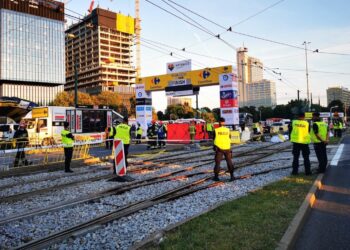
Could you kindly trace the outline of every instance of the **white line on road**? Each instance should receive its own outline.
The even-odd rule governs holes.
[[[337,166],[344,147],[344,144],[341,144],[337,150],[337,151],[332,160],[330,165],[333,166]]]

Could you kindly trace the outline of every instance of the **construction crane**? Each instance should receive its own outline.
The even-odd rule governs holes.
[[[94,4],[94,0],[91,0],[90,6],[88,10],[88,11],[91,15],[93,8]]]
[[[135,19],[136,23],[135,25],[136,51],[136,77],[139,78],[140,76],[141,71],[140,48],[141,44],[140,43],[141,27],[140,22],[141,22],[140,17],[140,5],[139,7],[140,2],[139,0],[135,0]]]

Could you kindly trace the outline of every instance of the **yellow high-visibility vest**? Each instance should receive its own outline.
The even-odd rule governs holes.
[[[307,121],[301,120],[294,120],[292,123],[292,129],[290,141],[296,143],[305,144],[309,144],[311,141],[309,131],[309,124]]]
[[[142,135],[143,134],[143,130],[140,126],[137,130],[137,135]]]
[[[319,121],[314,123],[318,126],[318,133],[322,140],[323,141],[327,140],[328,126],[325,122],[321,121]],[[313,130],[313,128],[310,133],[312,143],[319,143],[321,142],[317,137]]]
[[[194,125],[190,125],[189,130],[190,134],[196,134],[196,127]]]
[[[130,129],[131,129],[129,125],[125,124],[118,124],[120,125],[116,126],[116,134],[114,138],[122,140],[123,144],[130,144]]]
[[[207,131],[209,132],[213,131],[213,125],[211,123],[207,123],[206,128]]]
[[[231,148],[230,131],[228,128],[224,127],[220,127],[215,129],[215,136],[214,145],[223,150],[228,150]]]
[[[74,140],[70,138],[67,137],[67,135],[71,133],[70,131],[66,130],[62,130],[61,134],[62,138],[62,143],[64,148],[72,148],[74,143]]]

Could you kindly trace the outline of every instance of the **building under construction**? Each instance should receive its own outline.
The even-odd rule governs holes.
[[[119,93],[123,104],[129,107],[129,101],[130,97],[134,97],[135,91],[131,85],[135,83],[136,68],[133,65],[133,50],[135,27],[135,21],[133,17],[128,16],[99,8],[95,8],[91,13],[78,23],[72,25],[66,32],[66,78],[65,91],[73,91],[75,87],[75,80],[77,79],[79,91],[91,94],[97,94],[103,91],[111,91]],[[76,78],[75,73],[78,73]]]

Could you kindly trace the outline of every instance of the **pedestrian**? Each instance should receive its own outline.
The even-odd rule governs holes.
[[[335,112],[332,121],[334,132],[334,137],[336,137],[341,138],[342,136],[343,123],[340,117],[339,116],[338,112]]]
[[[137,135],[136,140],[136,144],[141,144],[141,140],[143,132],[143,130],[140,124],[141,123],[137,123],[137,127],[138,125],[136,133]]]
[[[311,140],[314,144],[314,148],[319,164],[318,172],[320,173],[324,173],[326,169],[328,161],[326,146],[327,146],[329,139],[329,129],[327,123],[326,123],[320,119],[320,113],[314,111],[313,116],[313,124],[312,129],[310,134],[311,136]]]
[[[157,132],[158,140],[158,148],[165,147],[166,147],[166,141],[165,143],[166,137],[166,129],[163,123],[160,120]]]
[[[156,141],[157,137],[157,128],[155,122],[156,121],[152,121],[152,122],[149,126],[147,130],[148,144],[147,149],[152,149],[152,147],[156,147],[157,143]]]
[[[64,128],[61,132],[62,142],[64,148],[65,162],[65,172],[70,173],[72,173],[73,172],[70,167],[71,159],[72,161],[74,142],[74,137],[72,134],[69,130],[69,124],[68,122],[64,122]]]
[[[309,128],[309,123],[305,119],[305,113],[301,112],[303,113],[299,113],[298,118],[292,122],[290,134],[290,140],[293,144],[292,154],[293,153],[292,175],[298,175],[300,150],[301,151],[304,159],[304,166],[306,175],[311,175],[311,169],[309,157],[310,154],[309,145],[311,141],[310,137]]]
[[[227,164],[228,170],[230,174],[230,181],[234,181],[234,174],[233,176],[234,167],[231,158],[232,158],[231,145],[230,131],[229,128],[225,127],[225,119],[220,117],[219,122],[219,127],[215,129],[214,134],[214,144],[213,148],[215,152],[215,159],[214,176],[213,180],[215,181],[219,181],[220,163],[222,159],[223,155],[224,156]]]
[[[196,129],[195,122],[193,121],[191,121],[189,128],[190,140],[192,145],[194,142],[196,133]]]
[[[118,139],[122,141],[123,142],[125,161],[125,166],[128,167],[128,159],[127,161],[129,149],[131,138],[131,128],[128,124],[128,118],[126,117],[124,117],[123,121],[124,122],[115,127],[116,133],[114,139]],[[115,164],[115,162],[113,163]],[[115,165],[114,166],[115,169]]]
[[[206,130],[208,135],[208,139],[212,139],[213,137],[213,132],[214,128],[212,123],[209,121],[208,121],[206,125]]]
[[[29,163],[25,155],[25,148],[28,144],[29,141],[28,132],[26,128],[26,124],[23,120],[22,122],[21,120],[19,128],[16,131],[13,138],[15,141],[15,145],[17,149],[17,153],[16,154],[14,163],[14,167],[18,167],[20,160],[25,166],[29,165]]]

